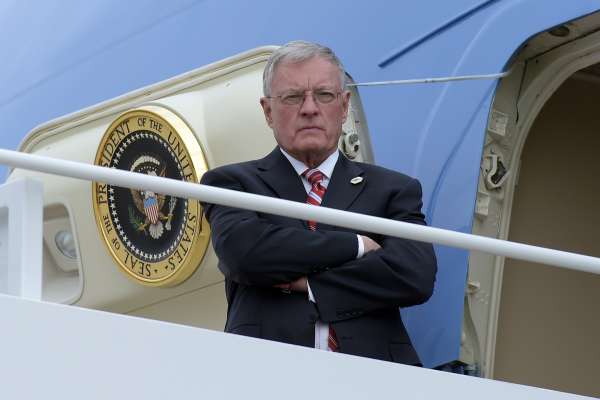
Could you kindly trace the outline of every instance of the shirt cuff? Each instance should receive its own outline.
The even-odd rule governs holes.
[[[358,249],[356,259],[361,259],[364,254],[364,244],[362,238],[357,233],[358,245]]]
[[[307,281],[308,297],[310,302],[316,303],[316,301],[311,290],[308,280]]]

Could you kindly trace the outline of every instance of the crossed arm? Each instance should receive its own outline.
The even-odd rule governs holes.
[[[306,276],[304,276],[288,283],[277,284],[273,286],[278,288],[287,290],[307,293],[309,291],[308,284],[308,280]],[[364,235],[357,235],[359,240],[362,242],[363,252],[361,255],[362,256],[372,251],[378,250],[382,247],[379,244],[369,237]]]
[[[357,260],[357,237],[355,233],[336,231],[311,231],[292,225],[279,225],[255,212],[217,205],[205,204],[205,211],[212,228],[213,245],[220,260],[220,268],[227,278],[242,284],[268,287],[290,285],[292,289],[304,291],[307,277],[314,295],[321,319],[328,322],[352,318],[378,309],[419,304],[431,297],[437,267],[431,244],[390,237],[378,238],[377,243],[364,235],[365,255]],[[385,217],[397,220],[425,225],[421,210],[421,192],[419,182],[413,179],[404,187],[395,192],[389,202]],[[244,187],[233,175],[221,170],[213,170],[204,175],[202,183],[225,188],[244,191]]]

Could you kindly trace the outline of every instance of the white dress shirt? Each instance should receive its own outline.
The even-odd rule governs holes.
[[[327,188],[340,153],[336,150],[316,168],[324,175],[321,185]],[[315,348],[325,350],[329,350],[328,342],[329,330],[329,324],[318,320],[315,325]],[[284,156],[288,159],[292,166],[299,176],[308,195],[311,190],[312,186],[303,174],[309,168],[302,162],[296,159],[281,148],[280,149]],[[360,236],[357,234],[357,259],[362,257],[364,253],[364,244]],[[309,300],[316,303],[315,299],[310,288],[309,282],[307,281]]]

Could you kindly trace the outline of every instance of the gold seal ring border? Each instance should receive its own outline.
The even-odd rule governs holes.
[[[92,182],[92,198],[96,223],[102,239],[109,252],[121,271],[129,278],[146,286],[155,287],[165,287],[174,286],[184,281],[194,273],[201,263],[207,250],[210,237],[210,227],[203,214],[201,206],[198,201],[198,219],[194,227],[195,235],[191,243],[190,248],[177,268],[171,273],[159,279],[151,279],[143,277],[130,271],[128,267],[122,263],[110,244],[108,235],[104,228],[101,218],[100,207],[97,202],[97,182]],[[148,105],[124,112],[115,118],[103,135],[95,159],[95,164],[99,164],[102,152],[112,132],[125,120],[140,116],[152,116],[167,123],[171,129],[179,138],[183,144],[190,158],[192,171],[197,183],[208,168],[207,162],[199,142],[191,129],[182,118],[169,109],[152,105]],[[188,201],[196,201],[194,198]]]

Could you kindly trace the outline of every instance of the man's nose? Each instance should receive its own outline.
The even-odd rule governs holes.
[[[306,115],[313,115],[318,113],[320,109],[319,109],[318,105],[315,100],[314,95],[312,91],[307,91],[304,95],[304,99],[301,105],[300,112],[301,114]]]

